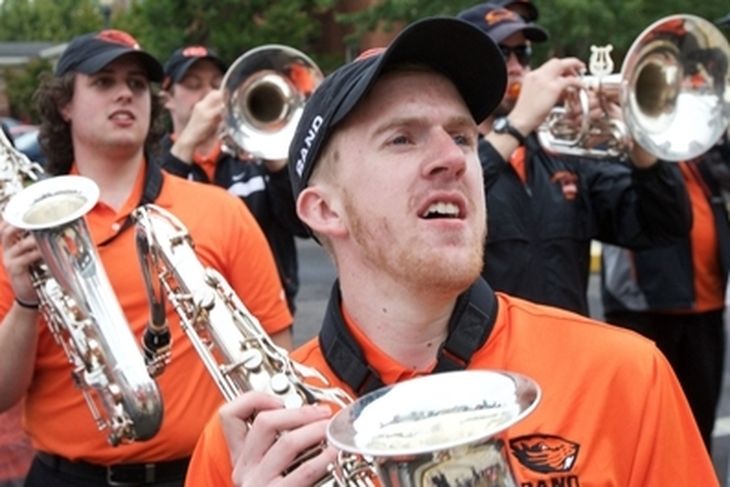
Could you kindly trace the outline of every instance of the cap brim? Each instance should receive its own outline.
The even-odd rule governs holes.
[[[120,57],[128,54],[132,54],[138,57],[144,66],[148,74],[150,80],[156,82],[161,82],[164,76],[163,69],[158,60],[146,52],[124,47],[120,47],[117,49],[110,49],[86,59],[73,70],[87,74],[93,74],[99,71],[112,62]]]
[[[348,96],[346,102],[339,108],[333,124],[345,117],[376,82],[381,71],[388,66],[401,63],[417,63],[426,65],[443,74],[453,82],[477,123],[483,121],[500,103],[505,92],[507,79],[504,59],[496,44],[483,32],[469,23],[456,18],[446,17],[436,17],[424,19],[412,24],[401,32],[390,44],[379,60],[370,67],[371,73],[364,75],[352,90],[358,96]],[[448,37],[444,39],[444,33],[448,33]]]
[[[542,42],[547,41],[549,37],[546,31],[540,27],[536,25],[525,24],[521,22],[519,23],[506,23],[497,26],[490,30],[489,34],[495,42],[500,43],[509,37],[519,32],[521,32],[527,40],[534,42]]]

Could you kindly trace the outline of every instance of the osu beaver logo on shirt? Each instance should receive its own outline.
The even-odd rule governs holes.
[[[574,466],[580,446],[576,443],[557,436],[540,434],[534,434],[515,438],[510,440],[510,447],[513,454],[524,467],[539,473],[554,473],[567,472]]]
[[[557,171],[551,176],[551,181],[555,183],[556,182],[560,184],[563,195],[566,200],[574,200],[578,192],[578,179],[574,172],[567,171]]]

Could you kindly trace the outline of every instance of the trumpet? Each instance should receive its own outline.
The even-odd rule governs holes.
[[[246,153],[251,156],[267,160],[287,159],[289,146],[306,102],[323,79],[322,73],[315,63],[305,54],[291,47],[275,44],[258,47],[248,51],[239,57],[225,73],[222,82],[224,105],[223,125],[224,133],[222,137],[224,149],[233,154]]]
[[[545,150],[553,153],[600,158],[622,156],[634,142],[658,158],[670,161],[686,160],[699,156],[712,147],[727,129],[730,122],[730,78],[728,74],[730,47],[726,38],[711,22],[696,16],[683,14],[665,17],[648,26],[635,40],[627,53],[619,74],[613,74],[612,46],[593,47],[589,63],[590,75],[583,77],[583,88],[567,98],[566,106],[554,108],[537,131],[538,139]],[[595,91],[602,102],[617,101],[621,110],[621,117],[610,116],[604,107],[602,117],[591,120],[587,89]],[[580,115],[575,122],[565,115],[577,111]]]

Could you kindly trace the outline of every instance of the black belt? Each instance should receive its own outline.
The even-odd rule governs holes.
[[[120,464],[108,466],[98,465],[81,461],[73,462],[60,456],[37,451],[36,457],[48,467],[58,472],[101,481],[113,486],[125,486],[151,484],[158,482],[169,482],[179,480],[184,480],[190,459],[186,458],[172,461],[154,463]]]

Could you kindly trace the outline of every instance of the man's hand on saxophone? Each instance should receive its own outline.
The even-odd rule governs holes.
[[[284,408],[280,399],[262,392],[252,391],[243,394],[220,408],[219,418],[229,448],[234,484],[238,486],[257,485],[296,486],[311,485],[326,475],[328,465],[335,461],[336,451],[330,447],[325,449],[305,461],[298,463],[297,460],[303,452],[313,451],[316,446],[325,442],[325,430],[332,412],[328,406],[304,406],[292,409]],[[292,464],[297,464],[295,468],[287,471]]]
[[[9,274],[9,280],[15,294],[17,306],[26,309],[37,309],[38,297],[32,284],[28,270],[29,266],[40,259],[41,255],[34,237],[25,231],[14,227],[3,221],[0,225],[0,240],[3,250],[3,262]]]

